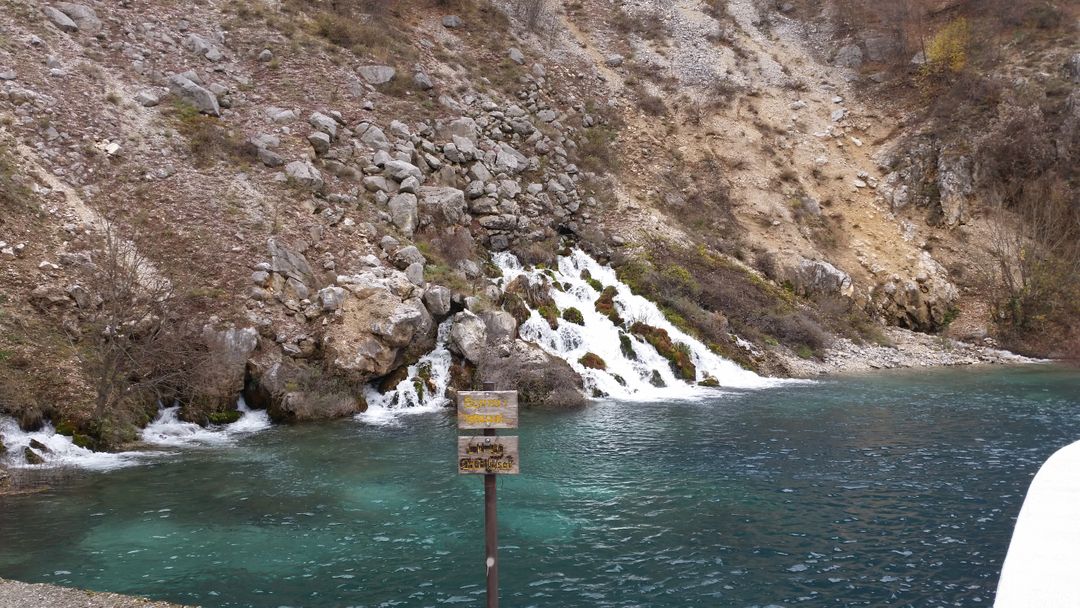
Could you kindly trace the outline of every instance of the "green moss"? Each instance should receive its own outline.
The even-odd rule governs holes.
[[[599,281],[590,277],[590,278],[585,279],[588,285],[598,292],[604,291],[604,285]]]
[[[92,449],[94,442],[90,436],[82,434],[72,434],[72,442],[77,446],[86,449]]]
[[[687,345],[673,342],[666,330],[638,322],[633,324],[629,331],[641,337],[658,351],[660,355],[668,359],[675,374],[684,380],[691,381],[696,380],[696,369],[690,358],[690,350]]]
[[[588,352],[579,359],[579,363],[587,368],[601,370],[606,370],[606,363],[602,358],[595,354],[590,352]]]
[[[562,318],[567,321],[579,325],[584,325],[583,315],[578,308],[570,307],[563,311]]]
[[[814,352],[812,348],[806,345],[798,345],[795,349],[795,354],[803,359],[812,359],[814,356]]]
[[[537,311],[547,322],[552,329],[557,329],[558,327],[559,310],[556,305],[550,304],[539,306]]]
[[[699,386],[712,387],[719,387],[720,385],[718,380],[714,377],[710,376],[706,376],[703,380],[699,382]]]
[[[621,331],[619,334],[620,347],[622,354],[627,358],[631,360],[637,360],[637,354],[633,346],[633,342],[629,335]]]
[[[616,308],[614,299],[617,293],[615,287],[610,286],[603,289],[601,295],[595,303],[595,309],[609,318],[616,326],[621,326],[624,322],[618,313]]]
[[[75,425],[69,421],[63,420],[56,425],[56,433],[62,435],[72,437],[75,433]]]
[[[240,411],[234,410],[225,410],[227,411],[209,413],[208,418],[209,422],[216,425],[229,424],[233,423],[239,420],[242,415]]]

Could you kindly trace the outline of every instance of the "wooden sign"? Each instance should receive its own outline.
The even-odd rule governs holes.
[[[519,444],[517,436],[458,436],[458,454],[459,474],[519,474]]]
[[[458,429],[512,429],[518,427],[518,404],[516,391],[460,391],[457,398],[458,424]]]

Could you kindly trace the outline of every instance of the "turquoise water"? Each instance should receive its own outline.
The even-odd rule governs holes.
[[[1023,493],[1040,464],[1055,450],[1080,438],[1080,373],[1047,366],[874,374],[759,391],[731,393],[698,402],[651,403],[599,402],[585,410],[566,413],[525,412],[520,423],[522,476],[500,478],[499,493],[503,605],[515,607],[640,606],[989,606]],[[183,450],[171,460],[139,467],[78,475],[52,490],[38,495],[0,498],[0,576],[130,593],[211,607],[483,605],[482,478],[454,474],[454,419],[446,412],[402,417],[390,425],[373,426],[354,421],[268,430],[230,448]]]

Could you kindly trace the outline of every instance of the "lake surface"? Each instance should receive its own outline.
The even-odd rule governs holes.
[[[1080,438],[1080,372],[1049,366],[881,373],[716,396],[698,401],[636,403],[603,401],[570,413],[523,412],[521,423],[521,476],[499,479],[502,603],[512,607],[642,606],[646,607],[789,606],[989,606],[1024,492],[1041,463],[1057,449]],[[182,449],[169,460],[113,471],[78,474],[45,494],[0,498],[0,577],[138,594],[210,607],[349,606],[483,606],[482,478],[455,475],[455,419],[441,412],[385,419],[272,429],[244,439],[232,448]]]

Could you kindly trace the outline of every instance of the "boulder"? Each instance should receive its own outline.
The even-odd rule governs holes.
[[[487,337],[487,344],[492,346],[507,343],[512,341],[516,338],[518,325],[517,321],[511,313],[501,310],[483,311],[480,316],[485,325]]]
[[[624,57],[619,54],[610,54],[605,59],[605,64],[610,67],[618,67],[622,65],[624,61]]]
[[[462,21],[459,16],[455,15],[447,15],[442,18],[441,22],[444,27],[450,29],[454,29],[458,28],[462,26]]]
[[[192,33],[187,36],[183,43],[183,47],[197,56],[203,57],[213,62],[221,61],[224,57],[223,53],[214,45],[199,35]]]
[[[356,297],[346,298],[340,310],[341,323],[325,335],[323,347],[326,361],[335,372],[355,382],[361,383],[386,374],[404,364],[411,363],[434,347],[435,333],[434,321],[419,297],[420,291],[401,272],[385,268],[377,268],[352,277],[342,286]]]
[[[526,170],[529,164],[527,159],[524,155],[508,144],[504,142],[499,144],[497,149],[495,165],[497,172],[504,172],[512,174],[520,173]]]
[[[299,361],[283,360],[278,349],[272,349],[250,361],[247,370],[247,382],[242,395],[249,407],[266,410],[273,421],[283,423],[332,419],[350,416],[367,409],[361,391],[355,390],[322,369]]]
[[[437,319],[445,318],[449,313],[451,309],[451,293],[448,288],[440,285],[429,285],[425,291],[422,299],[430,314]]]
[[[220,116],[220,107],[216,96],[210,91],[196,83],[183,74],[175,74],[168,79],[168,87],[173,94],[183,101],[195,107],[199,112],[214,116]]]
[[[491,349],[478,365],[478,374],[482,382],[492,382],[504,390],[517,390],[520,404],[524,407],[564,408],[583,407],[586,403],[583,391],[583,383],[581,378],[565,360],[549,354],[537,345],[519,339],[506,346]]]
[[[1080,52],[1075,52],[1068,60],[1065,65],[1065,69],[1066,73],[1073,83],[1080,84]]]
[[[192,383],[192,393],[184,398],[183,419],[199,423],[208,423],[210,413],[232,409],[244,388],[247,362],[258,345],[258,334],[255,328],[241,328],[231,327],[222,331],[206,324],[201,333],[201,341],[206,350],[199,365],[194,371],[195,377]]]
[[[423,215],[430,217],[437,226],[464,224],[467,208],[464,192],[460,189],[448,187],[422,187],[418,190],[420,210]]]
[[[382,65],[370,65],[358,68],[358,72],[362,78],[370,84],[375,85],[381,85],[389,82],[395,77],[396,71],[393,67]]]
[[[466,117],[460,117],[442,126],[438,130],[439,136],[445,140],[451,140],[455,136],[463,137],[469,139],[473,144],[477,143],[478,135],[478,127],[476,122],[472,118]]]
[[[316,277],[304,255],[292,248],[276,237],[269,237],[267,244],[271,257],[270,270],[285,277],[294,279],[305,285],[313,287],[317,285]]]
[[[59,2],[54,5],[60,11],[72,20],[77,26],[78,30],[91,35],[98,33],[102,28],[102,23],[98,18],[94,10],[87,6],[80,4],[65,2]]]
[[[344,302],[347,296],[347,292],[343,288],[335,286],[329,286],[319,290],[317,297],[318,301],[323,311],[328,312],[332,312],[340,309]]]
[[[486,346],[487,342],[486,323],[472,312],[466,310],[456,314],[453,318],[453,322],[448,339],[448,348],[454,353],[474,364],[479,364],[487,351]]]
[[[391,198],[388,204],[391,220],[397,228],[407,235],[411,235],[418,225],[418,205],[416,196],[409,193],[402,193]]]
[[[391,145],[383,130],[376,126],[368,123],[361,123],[356,130],[357,135],[361,142],[365,144],[370,148],[374,150],[389,150]]]
[[[426,259],[416,246],[410,245],[397,249],[391,256],[391,261],[398,270],[403,270],[411,265],[418,264],[422,265],[426,263]]]
[[[839,49],[833,58],[833,64],[839,67],[854,69],[861,67],[863,60],[863,51],[857,44],[848,44]]]
[[[408,177],[413,176],[419,181],[423,182],[423,175],[419,168],[412,164],[401,160],[392,160],[386,163],[385,168],[386,173],[393,179],[398,182],[402,182]]]
[[[309,124],[318,131],[327,134],[331,140],[337,139],[337,122],[332,118],[320,112],[313,112],[308,120]]]
[[[297,161],[289,162],[285,168],[285,173],[290,180],[299,185],[309,190],[316,192],[322,191],[325,187],[325,183],[319,171],[309,161]]]
[[[422,71],[417,71],[413,77],[413,81],[417,88],[425,91],[434,88],[434,84],[429,75]]]
[[[968,215],[967,211],[968,203],[974,193],[974,189],[972,173],[972,162],[970,156],[953,154],[944,151],[938,156],[937,176],[941,217],[943,223],[948,226],[954,226],[965,223]]]
[[[793,272],[789,273],[789,279],[795,287],[797,292],[805,296],[822,295],[837,295],[849,297],[853,294],[854,288],[850,276],[826,261],[815,261],[803,258],[799,261]]]
[[[318,156],[322,156],[329,152],[331,144],[331,137],[323,132],[315,132],[308,135],[307,139]]]
[[[508,51],[508,56],[510,60],[519,65],[523,65],[525,61],[525,58],[522,52],[518,49],[512,46]]]
[[[43,12],[48,19],[59,29],[66,32],[76,32],[79,26],[70,18],[65,14],[56,8],[51,6],[43,7]]]
[[[31,448],[27,445],[24,449],[24,457],[28,465],[41,465],[45,463],[45,459]]]

